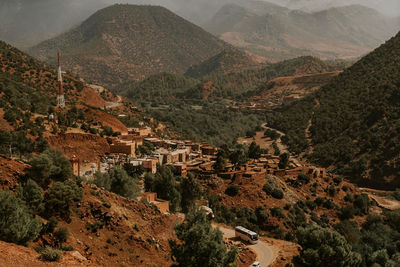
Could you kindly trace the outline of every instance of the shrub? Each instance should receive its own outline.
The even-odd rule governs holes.
[[[43,195],[42,190],[35,181],[29,179],[25,185],[20,192],[21,196],[21,197],[26,203],[32,211],[34,211],[38,213],[40,213],[44,210]]]
[[[273,190],[272,186],[268,183],[266,184],[264,184],[263,189],[263,190],[267,195],[271,195]]]
[[[67,180],[68,181],[54,183],[52,187],[50,187],[46,195],[46,209],[47,214],[52,215],[57,215],[65,216],[69,217],[69,213],[70,207],[73,203],[78,202],[82,199],[83,195],[82,189],[75,183],[73,181]]]
[[[60,246],[67,241],[69,234],[69,233],[68,229],[64,227],[59,227],[54,233],[55,238],[56,238],[58,243]]]
[[[61,246],[61,250],[66,251],[74,251],[74,247],[72,245],[68,245],[66,246]]]
[[[13,195],[9,192],[5,191],[0,191],[0,239],[4,241],[19,244],[25,244],[30,241],[36,238],[39,233],[41,229],[41,222],[37,219],[32,216],[24,202]]]
[[[278,218],[285,218],[285,216],[281,208],[277,207],[273,207],[275,208],[271,208],[270,211],[272,216]]]
[[[356,212],[356,211],[353,206],[349,205],[350,206],[347,206],[341,209],[341,212],[339,216],[341,220],[346,220],[354,218],[354,216]]]
[[[300,255],[294,258],[294,262],[299,264],[301,266],[328,266],[326,267],[335,266],[359,266],[363,260],[358,253],[352,252],[352,248],[345,238],[337,232],[326,228],[322,228],[318,226],[309,226],[306,228],[300,228],[296,234],[298,242],[301,246]]]
[[[271,196],[277,199],[283,199],[284,195],[284,194],[281,190],[277,189],[274,189],[271,194]]]
[[[240,189],[240,187],[236,185],[232,185],[232,184],[228,186],[225,192],[227,195],[232,196],[232,197],[237,195]]]
[[[308,184],[310,182],[310,178],[311,179],[309,175],[302,173],[301,172],[298,176],[298,181],[299,181],[304,184]]]
[[[58,261],[61,257],[61,252],[60,250],[49,247],[47,247],[40,252],[41,256],[42,259],[48,261]]]
[[[51,150],[46,150],[46,151],[32,158],[29,163],[31,167],[28,171],[27,176],[39,184],[42,188],[47,188],[51,181],[64,181],[69,178],[73,175],[72,171],[72,167],[69,160],[59,151]]]

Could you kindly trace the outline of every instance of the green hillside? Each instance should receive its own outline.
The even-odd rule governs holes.
[[[50,63],[54,63],[57,48],[62,51],[64,64],[67,69],[76,72],[85,79],[107,85],[115,85],[130,80],[140,80],[150,75],[165,71],[173,73],[184,73],[190,66],[203,61],[221,52],[228,45],[200,28],[176,15],[163,7],[153,6],[121,5],[114,5],[97,12],[77,27],[57,37],[41,43],[30,50],[31,54]]]
[[[228,48],[223,51],[217,55],[199,64],[193,66],[188,69],[185,74],[190,77],[197,78],[201,78],[213,74],[225,74],[233,72],[238,72],[243,70],[252,68],[256,68],[259,64],[254,61],[249,55],[242,51],[232,48]]]
[[[305,139],[305,130],[309,121],[312,117],[310,129],[314,151],[309,157],[323,166],[336,166],[337,170],[350,176],[357,182],[374,186],[400,186],[399,174],[400,138],[400,111],[399,107],[400,95],[400,33],[348,69],[315,94],[287,108],[281,113],[270,116],[269,122],[272,126],[287,132],[286,142],[298,153],[307,149],[307,143]]]

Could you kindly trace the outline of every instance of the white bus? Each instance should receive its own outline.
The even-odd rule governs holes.
[[[258,234],[245,228],[241,226],[237,226],[236,228],[235,226],[235,237],[241,239],[242,241],[246,241],[251,244],[257,244],[258,242]]]

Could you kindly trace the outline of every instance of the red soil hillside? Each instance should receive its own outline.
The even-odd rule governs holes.
[[[99,110],[89,109],[86,112],[86,118],[90,119],[94,116],[96,121],[97,121],[103,126],[108,126],[112,128],[114,132],[121,132],[122,134],[126,133],[127,135],[128,130],[126,126],[120,121],[115,117],[109,114]]]
[[[29,166],[21,162],[11,160],[1,155],[0,156],[0,188],[4,189],[8,188],[9,189],[15,189],[18,184],[18,176],[19,176],[24,173],[24,170]]]
[[[87,105],[94,107],[96,107],[103,108],[105,105],[106,107],[106,101],[102,98],[100,96],[94,89],[89,87],[86,87],[82,90],[81,95],[81,101]]]
[[[4,111],[1,107],[0,109],[0,130],[3,131],[9,131],[13,129],[13,127],[3,118],[4,114]]]
[[[101,137],[95,135],[87,134],[77,134],[72,133],[68,134],[61,134],[57,136],[51,136],[47,137],[48,142],[51,147],[59,150],[65,154],[69,159],[74,155],[78,156],[82,160],[98,160],[99,156],[103,156],[107,152],[109,152],[109,145],[105,139]]]
[[[274,79],[267,83],[265,87],[266,89],[261,90],[258,94],[252,98],[255,100],[280,100],[277,102],[284,102],[296,99],[297,98],[301,98],[325,85],[334,77],[340,74],[340,71],[331,72],[312,74],[299,75],[286,77],[281,77]],[[304,68],[300,71],[303,72]]]
[[[17,245],[0,241],[0,261],[4,267],[5,266],[24,267],[28,266],[32,267],[53,266],[78,266],[76,267],[85,266],[101,266],[89,262],[89,261],[81,261],[77,258],[73,256],[77,252],[64,252],[61,261],[52,263],[48,262],[44,262],[39,259],[39,255],[36,251],[31,248]]]
[[[67,243],[71,245],[90,261],[101,266],[169,266],[170,262],[168,239],[174,239],[173,228],[179,217],[173,216],[163,215],[151,207],[141,203],[132,201],[109,192],[99,189],[94,186],[90,187],[84,184],[84,198],[81,202],[81,206],[71,217],[72,223],[65,225],[70,231],[70,237]],[[97,222],[101,224],[97,231],[88,230],[88,224]],[[105,207],[110,205],[110,208]]]

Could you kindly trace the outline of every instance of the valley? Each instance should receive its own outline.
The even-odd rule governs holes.
[[[6,1],[0,4],[0,39],[12,40],[19,48],[0,40],[0,252],[0,266],[136,266],[247,267],[258,261],[261,266],[284,267],[331,266],[359,267],[400,266],[400,198],[399,161],[400,47],[399,18],[387,9],[396,5],[393,1],[368,0],[364,6],[355,0],[348,4],[338,1],[245,1],[241,0],[199,1],[168,0],[160,5],[114,4],[113,0],[62,3],[57,0],[48,4],[43,0],[33,3]],[[63,9],[66,16],[75,10],[76,14],[69,19],[62,17],[53,25],[42,26],[53,16],[39,17],[56,7]],[[33,14],[21,23],[10,26],[9,22],[24,15],[30,8]],[[26,33],[29,21],[40,21],[43,25]]]

